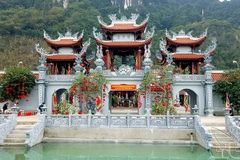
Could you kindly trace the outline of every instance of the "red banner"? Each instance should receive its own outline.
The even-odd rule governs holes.
[[[112,84],[111,86],[111,90],[121,91],[124,90],[136,90],[136,84]]]

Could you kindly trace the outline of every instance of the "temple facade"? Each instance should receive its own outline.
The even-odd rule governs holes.
[[[139,87],[142,81],[143,77],[145,73],[150,71],[151,69],[152,62],[150,58],[151,54],[150,50],[151,44],[152,39],[154,34],[154,27],[150,31],[146,31],[146,27],[149,19],[149,15],[147,15],[146,19],[139,24],[135,23],[139,15],[133,13],[130,18],[125,17],[117,18],[116,15],[109,15],[111,22],[110,24],[106,24],[99,16],[98,21],[103,33],[97,31],[96,27],[93,30],[94,37],[98,46],[96,63],[98,71],[103,72],[103,74],[109,82],[108,87],[106,100],[103,105],[103,113],[107,113],[110,109],[110,113],[114,107],[131,107],[136,110],[139,114],[144,114],[145,105],[139,106],[137,103],[138,96],[136,95],[136,91]],[[120,58],[121,64],[117,64],[114,60],[118,58],[119,60]],[[142,104],[146,103],[142,100]]]
[[[156,55],[160,64],[165,65],[173,65],[174,67],[173,74],[174,72],[173,92],[179,100],[180,104],[183,104],[184,96],[187,96],[189,105],[189,109],[192,114],[192,109],[195,105],[199,107],[199,111],[201,115],[207,114],[212,115],[214,110],[213,107],[213,94],[212,89],[214,83],[212,79],[212,72],[213,66],[211,65],[212,57],[217,45],[215,39],[212,40],[212,44],[204,51],[202,52],[199,47],[202,45],[207,37],[207,29],[198,37],[192,37],[192,30],[186,34],[182,29],[179,33],[172,32],[172,36],[166,29],[166,35],[165,40],[160,40],[160,47],[161,53],[157,53]]]
[[[152,72],[151,68],[153,64],[151,58],[157,58],[159,65],[170,66],[173,68],[173,82],[172,87],[173,95],[177,102],[183,105],[184,96],[187,96],[188,102],[188,112],[193,113],[193,108],[198,107],[200,115],[211,115],[217,111],[223,111],[224,105],[220,99],[213,94],[213,87],[214,83],[220,76],[222,72],[212,70],[213,66],[211,65],[212,57],[216,48],[216,40],[212,39],[212,44],[203,52],[199,49],[207,37],[207,29],[199,37],[193,37],[191,32],[186,33],[182,30],[177,33],[171,31],[171,36],[167,29],[165,39],[160,40],[159,49],[155,55],[151,55],[151,44],[154,33],[154,27],[147,31],[146,27],[148,23],[149,14],[141,23],[137,24],[138,14],[132,14],[129,18],[125,17],[117,18],[116,15],[109,15],[110,24],[105,23],[100,17],[97,17],[101,29],[100,33],[94,26],[93,31],[93,35],[97,45],[96,53],[87,54],[87,49],[90,44],[90,39],[83,44],[83,31],[78,37],[78,33],[72,34],[69,30],[64,34],[58,33],[59,37],[53,40],[44,30],[44,38],[46,42],[55,52],[49,53],[37,44],[35,45],[35,49],[39,57],[40,64],[36,73],[38,78],[37,85],[29,97],[29,102],[27,103],[23,100],[20,101],[21,108],[27,110],[32,110],[36,109],[38,105],[44,101],[50,114],[54,106],[53,98],[56,94],[56,103],[67,97],[66,92],[71,86],[74,79],[78,73],[83,72],[86,74],[92,71],[97,71],[102,73],[109,82],[106,89],[102,95],[102,108],[101,113],[104,114],[112,113],[115,108],[124,109],[130,108],[139,114],[144,114],[152,108],[153,99],[149,90],[144,97],[136,95],[136,91],[140,86],[146,73]],[[90,68],[90,64],[94,61],[96,68]]]
[[[58,33],[59,37],[56,39],[52,39],[44,30],[44,38],[49,47],[51,47],[54,51],[53,53],[49,53],[37,44],[35,45],[35,49],[40,59],[40,64],[37,68],[39,72],[38,81],[37,80],[38,88],[38,105],[44,102],[49,108],[50,113],[54,106],[53,101],[55,95],[56,97],[56,102],[54,103],[59,103],[63,99],[68,98],[66,92],[71,86],[76,74],[79,72],[83,72],[87,74],[90,70],[90,64],[95,58],[94,54],[87,55],[87,49],[90,44],[90,40],[89,40],[82,44],[83,36],[83,30],[79,37],[78,33],[72,34],[69,30],[64,34]]]

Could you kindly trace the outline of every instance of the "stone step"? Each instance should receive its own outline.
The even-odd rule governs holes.
[[[4,143],[24,143],[25,142],[25,138],[5,138],[4,141]]]
[[[33,125],[37,123],[37,121],[17,121],[17,125]]]
[[[23,143],[4,143],[0,144],[0,146],[4,146],[5,149],[7,146],[11,146],[11,148],[14,146],[21,146],[21,147],[26,145]]]
[[[224,150],[229,149],[233,149],[240,148],[236,146],[232,146],[220,145],[216,145],[211,148],[216,149],[220,149]]]
[[[25,134],[26,130],[12,130],[10,134]]]
[[[30,130],[31,129],[33,125],[17,125],[15,129],[18,130]]]
[[[6,137],[9,138],[26,138],[26,134],[10,134]]]
[[[214,142],[212,142],[212,145],[216,147],[219,146],[223,146],[228,147],[229,146],[233,146],[237,147],[236,143],[232,142],[227,143],[223,142],[225,143],[218,142],[220,143]]]

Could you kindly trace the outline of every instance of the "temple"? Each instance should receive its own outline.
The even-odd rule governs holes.
[[[142,66],[144,51],[144,46],[148,46],[151,43],[154,32],[154,28],[149,32],[145,33],[146,28],[148,21],[149,16],[140,24],[136,24],[136,21],[139,15],[135,14],[131,14],[131,18],[127,19],[126,17],[122,17],[119,19],[114,15],[110,15],[109,17],[112,21],[110,25],[108,25],[104,22],[103,22],[99,16],[98,19],[99,23],[104,35],[96,32],[96,28],[93,29],[93,33],[97,44],[102,47],[103,59],[106,64],[106,70],[115,71],[114,60],[116,56],[120,56],[122,59],[122,64],[127,64],[127,56],[132,60],[128,60],[134,62],[134,67],[133,65],[134,70],[141,70]]]
[[[39,97],[36,101],[23,102],[25,110],[31,110],[33,106],[37,106],[44,101],[48,109],[49,114],[53,108],[64,99],[69,97],[68,90],[71,86],[75,77],[81,72],[87,74],[93,71],[101,72],[108,81],[104,90],[101,94],[101,114],[106,115],[120,109],[124,109],[126,114],[130,108],[134,113],[142,115],[151,109],[154,102],[154,91],[148,90],[145,95],[137,94],[137,90],[141,87],[144,77],[147,73],[155,74],[156,70],[152,69],[153,63],[152,58],[156,58],[151,53],[151,43],[153,39],[154,32],[154,28],[147,30],[149,15],[141,22],[137,24],[138,14],[131,14],[129,18],[123,16],[119,18],[114,15],[109,15],[110,23],[108,24],[103,21],[101,17],[97,17],[101,30],[100,32],[93,26],[93,36],[97,45],[97,49],[95,53],[88,54],[87,50],[90,44],[90,39],[83,43],[83,31],[78,37],[78,33],[72,34],[68,30],[64,35],[60,33],[57,39],[53,39],[44,31],[44,39],[50,48],[54,50],[54,53],[49,53],[37,44],[34,46],[39,57],[40,65],[37,67],[38,71],[34,73],[38,78],[37,84],[35,88],[29,96],[29,99]],[[213,55],[217,45],[215,38],[206,49],[200,49],[207,38],[207,28],[203,34],[197,37],[192,36],[192,31],[186,33],[182,30],[177,33],[171,31],[171,36],[168,30],[166,30],[166,36],[159,43],[159,51],[156,51],[156,55],[159,65],[172,68],[171,74],[172,76],[172,99],[183,107],[185,97],[187,97],[188,108],[187,112],[193,114],[195,106],[198,107],[200,115],[212,115],[217,112],[222,112],[223,103],[213,92],[213,84],[218,80],[223,71],[214,71],[211,63]],[[74,106],[82,106],[78,100],[74,99]],[[89,67],[92,62],[96,64],[96,68]]]
[[[39,96],[38,102],[40,105],[43,101],[53,108],[53,101],[54,95],[59,95],[57,98],[56,103],[60,102],[62,98],[67,96],[66,93],[67,89],[70,87],[75,76],[75,73],[82,72],[86,73],[90,72],[90,63],[94,60],[95,56],[94,54],[87,55],[87,50],[90,45],[90,39],[84,43],[82,43],[83,39],[83,30],[80,36],[78,36],[78,32],[72,35],[70,31],[67,31],[64,35],[58,32],[59,37],[56,39],[52,39],[44,30],[44,39],[48,45],[48,46],[52,48],[55,52],[49,53],[37,44],[35,45],[35,49],[37,53],[40,58],[40,65],[37,67],[39,71],[38,82],[38,98]]]
[[[157,55],[158,61],[162,64],[171,64],[178,68],[178,73],[183,74],[181,73],[196,74],[200,74],[200,66],[205,63],[204,62],[206,58],[211,58],[215,50],[216,46],[216,42],[214,39],[212,42],[212,46],[208,48],[205,52],[201,52],[199,48],[204,42],[207,37],[207,28],[202,35],[199,36],[199,38],[194,37],[191,35],[192,31],[191,31],[186,34],[182,29],[177,35],[175,32],[171,31],[173,33],[172,37],[169,33],[167,29],[166,32],[166,41],[162,40],[160,42],[161,56]]]
[[[95,58],[94,56],[86,57],[86,51],[90,44],[90,40],[82,44],[83,36],[83,30],[80,36],[78,38],[78,32],[72,35],[70,31],[67,31],[64,35],[58,32],[59,37],[58,38],[53,40],[46,32],[44,29],[44,39],[50,48],[51,47],[55,52],[53,53],[48,53],[43,49],[39,47],[39,43],[35,45],[35,48],[39,56],[45,56],[46,60],[46,64],[49,68],[47,69],[49,69],[48,73],[51,74],[71,74],[75,72],[75,70],[73,70],[74,63],[76,59],[77,55],[80,55],[82,60],[80,65],[87,71],[85,72],[89,72],[90,68],[90,64],[93,60]]]

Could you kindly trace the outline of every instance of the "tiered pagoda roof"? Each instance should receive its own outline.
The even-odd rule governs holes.
[[[200,49],[198,53],[194,50],[199,47],[205,40],[207,36],[207,28],[204,33],[198,38],[192,37],[191,33],[192,31],[188,32],[190,33],[185,34],[185,32],[181,30],[178,34],[177,34],[173,32],[173,36],[170,36],[170,35],[166,29],[166,41],[162,40],[160,42],[161,55],[158,54],[157,57],[159,62],[162,62],[170,55],[174,62],[174,60],[179,60],[183,61],[196,60],[203,61],[206,56],[207,55],[212,56],[216,48],[216,42],[215,38],[212,42],[212,46],[211,44],[204,52],[201,52]],[[177,51],[175,50],[179,47],[184,47],[182,46],[190,47],[189,50],[181,51]]]
[[[129,19],[125,16],[124,16],[119,19],[116,16],[116,14],[112,14],[114,15],[109,15],[110,20],[112,21],[110,25],[108,25],[102,20],[101,20],[100,16],[98,16],[98,20],[101,27],[104,33],[109,32],[137,32],[139,31],[144,32],[145,29],[148,22],[149,16],[148,14],[147,17],[141,24],[136,24],[136,21],[139,16],[138,14],[131,14],[131,18]]]
[[[94,37],[98,45],[102,45],[103,47],[110,48],[138,48],[142,47],[151,43],[153,36],[154,32],[154,28],[153,28],[145,34],[145,29],[148,21],[149,15],[147,15],[147,18],[139,25],[136,24],[136,19],[137,19],[139,15],[133,13],[130,19],[128,19],[124,16],[119,19],[116,18],[116,15],[110,15],[109,17],[112,21],[112,22],[109,26],[98,17],[98,20],[103,31],[104,35],[103,37],[102,33],[96,32],[97,28],[93,28],[93,31]],[[130,33],[134,34],[135,37],[131,38],[133,39],[127,39],[113,40],[112,37],[109,39],[104,40],[104,37],[107,37],[107,33],[108,34],[112,35],[117,33],[121,34],[124,33]],[[136,39],[136,33],[140,36]]]
[[[166,45],[168,46],[172,45],[179,46],[192,46],[199,47],[205,40],[207,36],[207,28],[204,33],[198,38],[194,37],[191,35],[192,31],[191,31],[186,34],[182,29],[177,35],[176,33],[172,31],[173,35],[173,36],[170,35],[166,29],[166,41],[167,41]]]
[[[87,63],[91,63],[93,61],[94,57],[95,56],[86,57],[86,51],[90,44],[90,39],[83,44],[82,45],[83,30],[79,37],[77,37],[78,33],[76,33],[72,35],[71,32],[67,31],[64,35],[58,32],[59,37],[58,38],[54,40],[44,31],[44,38],[49,46],[55,50],[55,52],[53,53],[49,53],[42,48],[40,48],[39,44],[36,44],[35,46],[35,50],[36,50],[38,55],[40,56],[44,56],[47,60],[48,61],[70,61],[74,62],[77,56],[75,55],[80,54],[83,59],[83,62]],[[59,49],[63,48],[65,49],[64,53],[60,53],[59,50]]]
[[[78,38],[78,32],[72,35],[71,32],[67,31],[64,35],[58,32],[59,37],[57,39],[53,39],[47,34],[45,30],[44,31],[44,38],[48,45],[55,50],[59,49],[57,48],[66,47],[77,48],[81,49],[83,47],[82,43],[83,35],[83,30],[80,36]]]

